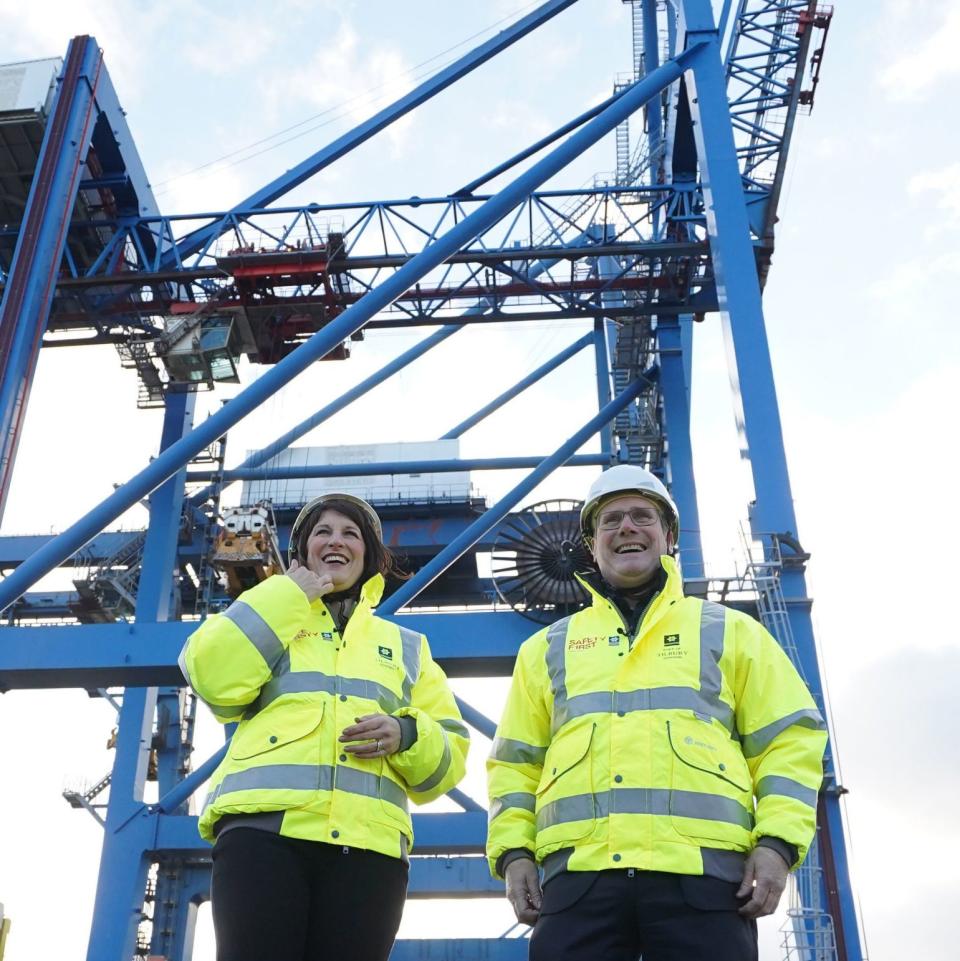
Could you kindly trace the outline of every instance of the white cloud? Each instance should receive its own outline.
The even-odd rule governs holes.
[[[911,44],[906,52],[893,62],[880,73],[880,83],[893,101],[906,101],[915,100],[932,93],[937,84],[960,74],[960,61],[956,54],[960,41],[960,9],[946,10],[942,24],[931,34],[913,43],[900,34],[900,43]],[[914,24],[924,24],[929,22],[928,18],[916,9],[915,5],[909,5]]]
[[[912,196],[934,194],[936,198],[936,208],[946,212],[951,221],[960,223],[960,163],[955,162],[936,170],[925,171],[915,175],[908,181],[908,193]]]

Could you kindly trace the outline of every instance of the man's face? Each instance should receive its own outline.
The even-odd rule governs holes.
[[[661,568],[660,557],[673,549],[673,535],[666,532],[656,503],[639,495],[628,494],[616,497],[602,504],[595,518],[592,554],[603,577],[612,586],[623,589],[640,587],[650,580]]]

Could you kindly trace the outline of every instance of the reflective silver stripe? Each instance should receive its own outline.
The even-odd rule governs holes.
[[[550,681],[554,702],[552,721],[553,734],[562,726],[567,708],[567,694],[565,680],[565,645],[568,626],[571,620],[572,615],[556,622],[548,628],[546,637],[547,647],[545,657],[547,670]]]
[[[783,776],[773,775],[768,775],[761,778],[757,786],[756,795],[758,801],[769,795],[778,795],[788,797],[799,801],[813,808],[817,807],[818,792],[792,779]]]
[[[677,816],[737,824],[749,832],[755,824],[753,814],[738,801],[718,795],[674,790],[670,792],[670,814]]]
[[[470,736],[469,730],[466,725],[460,721],[453,719],[444,718],[438,720],[438,724],[445,730],[462,738],[469,740]]]
[[[267,682],[262,688],[257,709],[261,710],[282,695],[292,693],[308,693],[321,692],[333,694],[341,693],[377,702],[387,713],[391,713],[403,706],[400,697],[386,687],[368,679],[332,676],[316,671],[298,671],[285,673]]]
[[[555,698],[552,717],[553,733],[574,718],[596,713],[608,713],[612,712],[613,696],[612,692],[592,692],[567,698],[564,688],[564,698],[560,701]],[[561,640],[561,656],[563,649]]]
[[[546,747],[534,746],[518,740],[497,737],[494,741],[490,755],[491,759],[509,763],[519,764],[524,763],[542,766],[547,751]]]
[[[238,600],[233,603],[221,616],[233,622],[256,649],[271,669],[278,663],[284,652],[284,648],[276,634],[266,621],[250,605]]]
[[[430,790],[438,785],[446,775],[450,767],[452,754],[446,731],[442,731],[444,746],[442,755],[437,767],[431,775],[423,781],[418,784],[411,786],[411,790],[421,793]]]
[[[405,791],[388,777],[345,767],[334,768],[328,765],[268,765],[250,768],[227,775],[206,800],[204,808],[223,795],[246,790],[275,790],[330,791],[335,789],[346,793],[381,799],[403,810],[407,811],[407,799]]]
[[[186,682],[192,686],[192,682],[188,670],[186,661],[187,649],[189,645],[189,639],[184,645],[178,657],[177,663]]]
[[[581,794],[558,799],[546,805],[536,812],[536,823],[538,832],[562,823],[606,817],[607,813],[605,806],[608,802],[608,791],[600,794]]]
[[[410,705],[412,696],[412,690],[420,675],[420,664],[421,634],[402,627],[398,627],[402,643],[402,655],[405,672],[405,676],[403,684],[403,705]]]
[[[741,852],[709,848],[701,848],[703,874],[731,882],[741,882],[743,878],[746,854]]]
[[[526,792],[515,792],[495,798],[490,802],[488,817],[490,823],[507,809],[521,809],[534,813],[536,802],[535,794]]]
[[[606,817],[610,814],[672,815],[737,824],[749,831],[753,825],[753,816],[745,807],[735,800],[718,795],[675,790],[640,788],[622,788],[591,794],[582,794],[558,799],[546,805],[537,812],[537,829],[542,830],[567,822]]]
[[[734,713],[732,708],[722,702],[707,700],[694,688],[673,686],[621,692],[593,692],[568,698],[562,711],[558,712],[555,705],[554,714],[557,725],[561,726],[574,718],[596,713],[647,711],[652,710],[688,710],[718,719],[729,731],[734,728]]]
[[[745,757],[754,757],[763,753],[776,737],[793,725],[797,725],[808,729],[823,730],[824,724],[821,715],[816,709],[810,708],[794,712],[742,737],[742,750]]]
[[[654,710],[688,710],[716,719],[736,737],[734,709],[721,700],[722,678],[719,664],[723,649],[726,607],[705,600],[701,610],[700,639],[700,690],[680,686],[645,689],[626,692],[592,692],[568,697],[565,682],[565,642],[570,618],[560,620],[548,630],[546,662],[554,698],[552,725],[553,733],[569,721],[589,714]]]
[[[407,796],[405,790],[385,775],[378,775],[352,768],[338,767],[336,773],[335,789],[344,791],[348,793],[369,797],[377,797],[407,812]]]
[[[703,706],[691,708],[721,721],[731,734],[735,734],[735,719],[733,709],[721,700],[722,678],[720,662],[724,649],[724,638],[727,609],[719,604],[706,600],[702,602],[700,628],[700,666],[699,693]]]

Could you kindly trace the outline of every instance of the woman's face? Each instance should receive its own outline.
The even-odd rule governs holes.
[[[364,564],[365,548],[360,527],[346,516],[332,509],[322,512],[309,534],[306,546],[306,566],[318,576],[328,575],[332,578],[335,591],[346,590],[354,586],[361,576]]]

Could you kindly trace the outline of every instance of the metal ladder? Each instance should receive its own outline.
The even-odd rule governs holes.
[[[780,929],[783,936],[781,943],[785,961],[838,961],[834,920],[822,901],[823,879],[818,828],[816,836],[811,844],[804,863],[793,873],[790,889],[786,924]],[[747,561],[743,586],[755,590],[760,621],[781,646],[803,679],[807,683],[793,634],[781,583],[783,560],[779,539],[775,534],[762,542],[760,559],[747,533],[741,528],[741,537]],[[832,760],[825,758],[826,770],[832,770]]]

